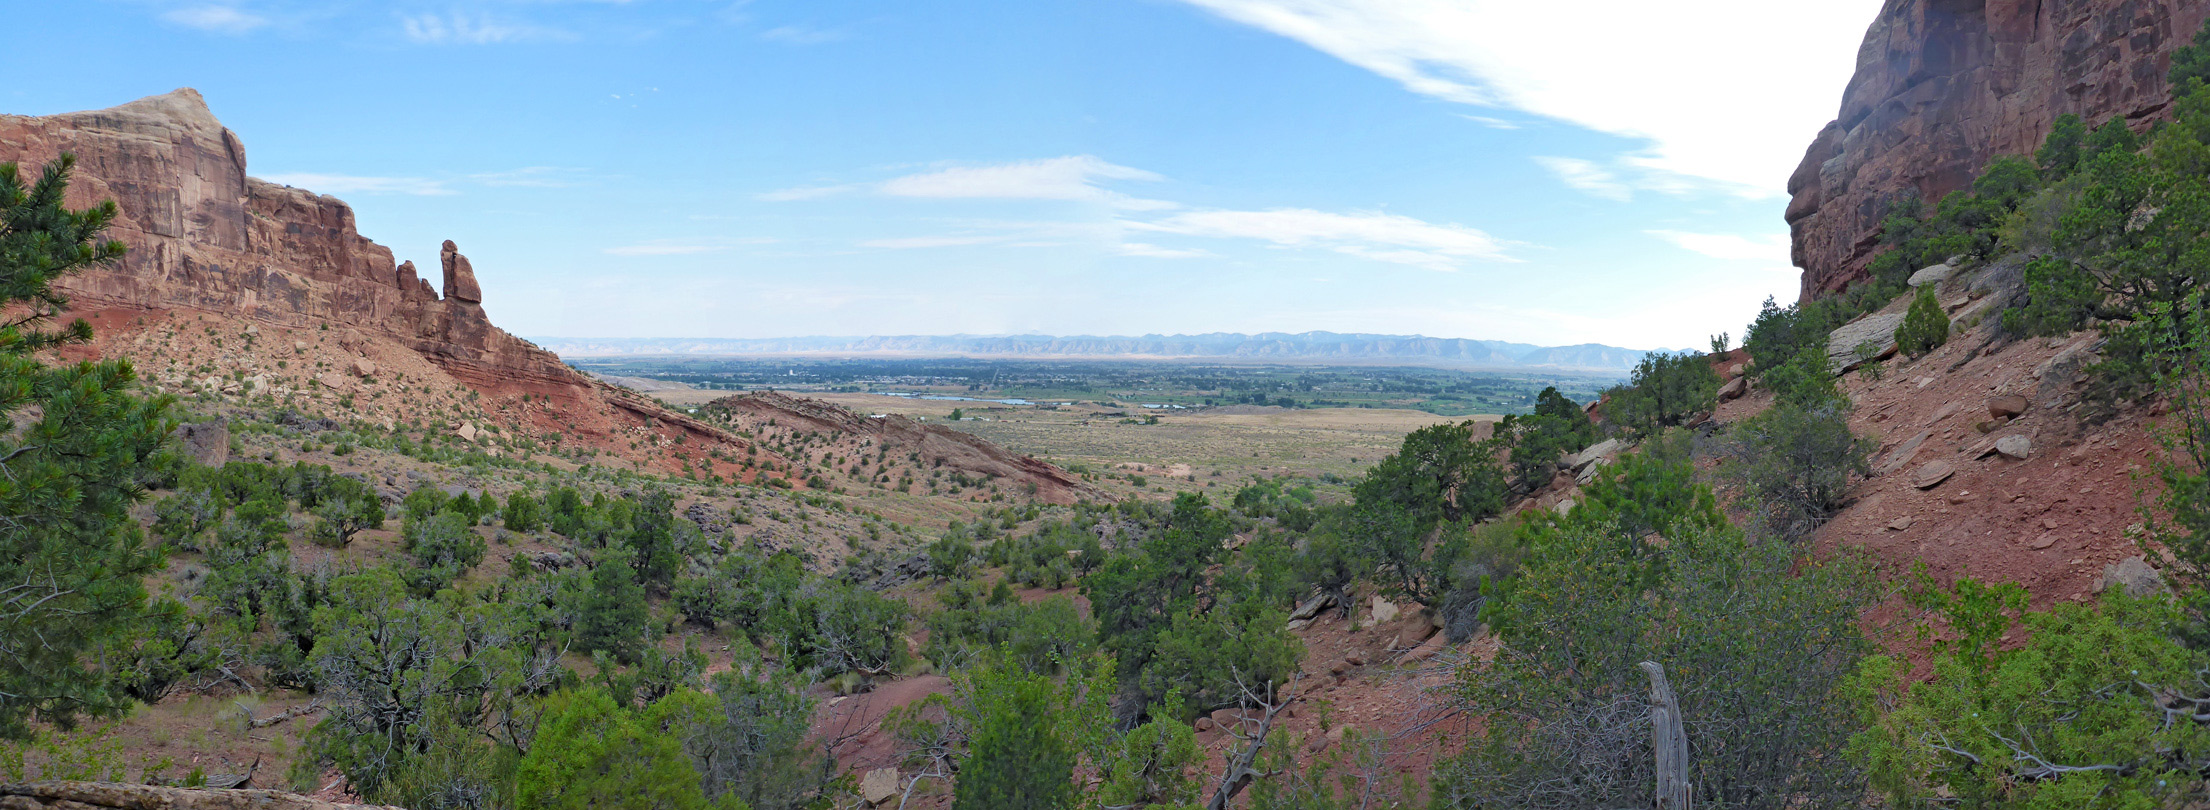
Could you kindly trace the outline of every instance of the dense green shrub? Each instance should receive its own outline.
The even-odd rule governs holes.
[[[544,718],[528,754],[520,759],[517,775],[516,807],[526,810],[587,810],[610,807],[643,810],[704,810],[710,806],[679,740],[665,732],[666,715],[686,702],[674,699],[663,700],[638,713],[616,703],[601,689],[559,693],[548,700]]]
[[[1083,752],[1096,746],[1109,722],[1103,705],[1108,691],[1105,677],[1080,672],[1063,683],[1008,663],[988,663],[972,668],[961,677],[958,690],[965,703],[962,713],[968,732],[967,753],[959,760],[954,810],[1027,810],[1031,808],[1072,808],[1079,794],[1072,777]]]
[[[1920,290],[1894,335],[1900,351],[1911,357],[1923,356],[1947,342],[1951,326],[1950,321],[1930,285]]]
[[[1686,424],[1691,417],[1708,413],[1716,407],[1721,380],[1705,355],[1692,352],[1673,354],[1655,352],[1645,356],[1631,373],[1629,383],[1612,389],[1606,394],[1604,412],[1612,422],[1639,435],[1653,435],[1664,428]]]
[[[544,509],[542,503],[524,491],[516,490],[508,494],[501,516],[506,529],[517,532],[534,533],[544,525]]]
[[[426,595],[446,586],[481,562],[487,550],[485,540],[472,529],[474,522],[464,514],[454,511],[442,511],[419,520],[410,517],[402,523],[401,537],[404,550],[413,557],[417,566],[409,582],[418,593]]]
[[[1805,538],[1842,507],[1852,481],[1870,475],[1869,454],[1877,444],[1850,432],[1847,403],[1840,400],[1804,407],[1783,403],[1736,426],[1731,451],[1736,460],[1728,469],[1758,505],[1770,529],[1787,538]]]
[[[627,548],[617,546],[602,550],[593,564],[590,577],[591,587],[577,611],[575,642],[579,650],[605,652],[626,663],[634,663],[642,653],[649,616],[644,589],[638,584],[635,571],[630,564],[632,553]]]
[[[1475,440],[1476,422],[1433,425],[1408,434],[1398,450],[1370,469],[1354,490],[1360,504],[1390,503],[1410,514],[1414,523],[1424,529],[1446,521],[1479,520],[1502,512],[1507,491],[1505,471],[1496,458],[1499,448],[1491,441]]]
[[[1913,601],[1945,619],[1929,679],[1913,683],[1907,662],[1876,655],[1863,663],[1855,691],[1872,727],[1853,738],[1849,750],[1869,771],[1872,787],[1897,808],[1945,803],[1984,808],[2078,808],[2103,810],[2186,806],[2201,801],[2210,731],[2194,716],[2209,699],[2200,677],[2210,658],[2172,640],[2182,621],[2177,605],[2165,599],[2137,599],[2114,587],[2096,604],[2056,604],[2047,612],[2025,613],[2026,593],[2014,583],[1988,587],[1966,578],[1943,590],[1923,589]]]
[[[1647,719],[1648,678],[1638,664],[1658,661],[1670,677],[1693,749],[1690,777],[1698,806],[1758,808],[1853,808],[1861,805],[1865,784],[1842,750],[1859,725],[1844,680],[1872,647],[1859,631],[1859,614],[1874,596],[1869,569],[1848,559],[1822,564],[1796,559],[1785,544],[1748,542],[1733,529],[1676,532],[1664,546],[1637,551],[1616,541],[1616,533],[1576,525],[1533,546],[1518,578],[1502,583],[1490,612],[1502,646],[1490,666],[1463,668],[1454,694],[1458,710],[1489,718],[1473,730],[1462,755],[1436,769],[1431,800],[1439,808],[1603,808],[1653,806],[1653,776]]]

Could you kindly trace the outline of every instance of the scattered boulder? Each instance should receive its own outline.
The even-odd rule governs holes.
[[[1747,378],[1738,376],[1725,384],[1719,391],[1719,397],[1723,400],[1732,400],[1737,399],[1745,395],[1747,391]]]
[[[2028,544],[2032,549],[2039,550],[2046,549],[2054,545],[2057,541],[2056,535],[2052,533],[2044,533]]]
[[[1992,418],[1999,419],[2014,418],[2024,413],[2028,408],[2030,404],[2026,397],[2015,395],[2002,395],[1989,398],[1987,405],[1988,410]]]
[[[1308,621],[1333,604],[1334,598],[1327,594],[1321,594],[1312,597],[1301,603],[1290,614],[1291,620],[1303,620]]]
[[[2085,366],[2093,362],[2104,341],[2100,337],[2080,340],[2064,348],[2032,371],[2032,376],[2040,381],[2033,398],[2034,404],[2046,410],[2060,409],[2073,390],[2082,380]]]
[[[1571,466],[1574,471],[1579,472],[1591,467],[1601,461],[1607,461],[1617,455],[1625,449],[1625,444],[1617,439],[1607,439],[1585,449],[1575,456]]]
[[[1830,333],[1828,351],[1833,373],[1842,374],[1866,363],[1891,357],[1899,350],[1894,335],[1906,315],[1898,312],[1870,315],[1839,328]],[[1869,345],[1868,351],[1860,354],[1859,347]]]
[[[1369,612],[1370,623],[1377,624],[1393,621],[1400,615],[1400,609],[1394,604],[1376,594],[1372,599]]]
[[[1950,278],[1954,271],[1953,267],[1946,263],[1934,265],[1918,270],[1909,277],[1908,284],[1913,288],[1917,288],[1932,284],[1938,284]]]
[[[473,442],[477,439],[479,432],[475,426],[469,422],[463,422],[455,431],[455,435],[465,441]]]
[[[1419,645],[1403,654],[1399,659],[1399,663],[1414,663],[1426,660],[1434,656],[1447,646],[1448,639],[1446,634],[1436,632]]]
[[[171,434],[178,442],[185,455],[202,466],[219,467],[227,463],[230,454],[229,435],[226,421],[214,421],[179,425]]]
[[[1922,490],[1932,489],[1950,478],[1957,471],[1953,463],[1937,460],[1923,465],[1914,473],[1912,482],[1915,487]]]
[[[863,802],[870,807],[883,805],[898,795],[899,770],[893,767],[872,769],[861,779],[860,792]]]
[[[1915,522],[1915,517],[1907,515],[1898,518],[1890,522],[1887,527],[1890,530],[1899,532],[1908,530]]]
[[[2032,444],[2030,437],[2022,434],[2012,434],[1998,438],[1994,443],[1993,448],[1995,452],[2012,459],[2019,460],[2025,460],[2031,456]]]
[[[368,377],[374,375],[377,370],[377,364],[365,358],[356,358],[351,362],[350,370],[355,377]]]
[[[1888,475],[1902,469],[1912,461],[1925,442],[1932,434],[1932,430],[1924,430],[1898,446],[1878,468],[1878,475]]]
[[[1568,516],[1577,506],[1577,501],[1572,498],[1564,498],[1559,501],[1555,508],[1556,513],[1561,517]]]
[[[2148,565],[2143,556],[2135,556],[2105,566],[2095,586],[2098,593],[2114,586],[2122,587],[2132,596],[2145,596],[2169,592],[2158,571]]]

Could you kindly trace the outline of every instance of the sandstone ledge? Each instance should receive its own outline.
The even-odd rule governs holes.
[[[197,789],[102,782],[47,781],[26,784],[0,785],[0,810],[43,810],[47,808],[81,810],[398,810],[394,808],[326,802],[297,794],[255,789]]]

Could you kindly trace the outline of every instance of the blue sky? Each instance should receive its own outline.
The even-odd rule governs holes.
[[[365,234],[423,265],[451,238],[473,259],[494,321],[521,335],[632,337],[997,333],[1112,334],[1334,330],[1643,347],[1701,347],[1712,332],[1739,331],[1768,293],[1793,298],[1781,188],[1809,140],[1833,113],[1878,0],[1607,0],[1575,3],[1475,0],[1007,0],[995,2],[408,0],[309,3],[281,0],[82,0],[11,7],[13,75],[0,112],[40,114],[104,107],[190,85],[245,142],[252,174],[348,199]]]

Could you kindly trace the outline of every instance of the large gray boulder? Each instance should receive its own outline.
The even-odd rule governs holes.
[[[1944,263],[1931,266],[1918,270],[1909,277],[1908,283],[1912,288],[1917,288],[1932,284],[1938,284],[1949,279],[1954,272],[1954,268],[1950,264]]]
[[[1578,473],[1597,463],[1614,457],[1625,449],[1626,445],[1618,439],[1606,439],[1585,449],[1573,457],[1571,469]]]
[[[219,467],[227,463],[230,453],[229,435],[226,422],[221,419],[206,422],[183,424],[176,428],[171,435],[179,444],[184,455],[202,466]]]
[[[1867,363],[1893,356],[1899,348],[1893,336],[1905,317],[1905,313],[1898,312],[1866,316],[1834,330],[1830,335],[1828,350],[1832,371],[1837,374],[1845,373]]]

